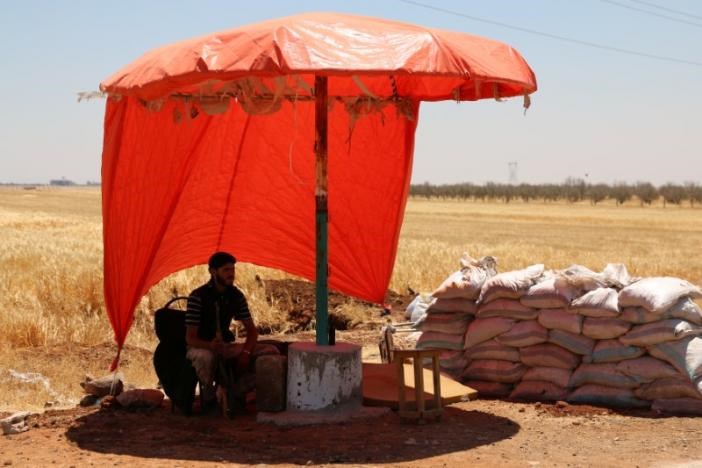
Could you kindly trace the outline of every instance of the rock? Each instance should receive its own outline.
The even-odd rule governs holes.
[[[26,423],[26,420],[29,415],[29,412],[17,412],[8,417],[0,420],[0,425],[2,428],[4,435],[16,434],[27,431],[29,428]]]
[[[86,395],[80,400],[79,405],[82,407],[87,407],[96,405],[100,402],[100,398],[94,395],[90,394]]]
[[[260,356],[256,362],[256,404],[258,411],[269,412],[275,412],[284,411],[286,407],[287,357],[280,355]]]
[[[96,379],[86,374],[85,380],[80,383],[86,394],[93,395],[97,397],[102,397],[110,394],[114,396],[118,395],[124,390],[123,377],[121,373],[116,375],[109,375]]]
[[[566,408],[570,406],[569,403],[568,403],[564,401],[557,401],[555,405],[558,408]]]
[[[160,390],[152,389],[136,389],[134,390],[130,390],[122,393],[116,397],[117,402],[122,406],[126,408],[155,408],[160,406],[164,398],[164,394]]]
[[[101,408],[106,409],[110,409],[119,406],[119,404],[115,397],[110,395],[106,395],[108,396],[103,397],[100,403]]]

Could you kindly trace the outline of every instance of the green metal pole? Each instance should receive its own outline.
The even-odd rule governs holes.
[[[315,193],[316,209],[316,281],[315,285],[316,299],[316,345],[329,345],[328,294],[328,220],[327,185],[327,166],[328,152],[327,135],[328,113],[328,101],[327,76],[315,76],[315,122],[316,136],[315,143],[316,165],[316,189]]]

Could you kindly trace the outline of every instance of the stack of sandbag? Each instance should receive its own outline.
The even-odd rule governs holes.
[[[474,318],[476,311],[476,302],[484,282],[496,274],[496,263],[494,257],[485,257],[479,260],[474,259],[465,254],[461,260],[461,269],[448,277],[431,295],[431,301],[426,310],[426,314],[415,323],[415,327],[422,332],[416,345],[416,349],[437,349],[446,350],[440,357],[440,365],[442,369],[450,374],[459,375],[466,366],[464,351],[464,337],[467,327]]]
[[[467,365],[461,375],[463,381],[484,395],[530,400],[567,400],[571,402],[626,407],[649,407],[653,403],[656,410],[680,413],[684,407],[689,415],[702,411],[702,311],[691,299],[702,296],[698,288],[683,280],[667,278],[630,279],[623,265],[608,265],[602,273],[596,273],[578,265],[561,271],[544,271],[543,265],[534,265],[523,270],[499,274],[485,281],[479,296],[476,319],[469,324],[464,340]]]

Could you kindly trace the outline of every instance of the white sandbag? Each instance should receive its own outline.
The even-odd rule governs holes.
[[[505,317],[517,320],[534,320],[538,315],[538,310],[527,307],[522,304],[517,300],[511,299],[498,299],[487,303],[481,304],[478,308],[477,317],[481,318],[498,317]]]
[[[468,349],[482,342],[492,339],[494,337],[510,330],[516,321],[502,317],[484,318],[483,319],[479,318],[471,322],[468,326],[465,337],[465,348]]]
[[[416,344],[416,349],[435,349],[458,350],[462,350],[464,342],[463,336],[459,334],[451,334],[435,332],[423,332]]]
[[[686,398],[676,398],[674,399],[664,399],[654,400],[651,409],[658,413],[677,415],[702,416],[702,400]]]
[[[423,332],[437,332],[449,334],[457,334],[463,336],[467,328],[468,324],[472,319],[473,316],[468,314],[448,313],[430,313],[415,327]]]
[[[647,400],[667,399],[678,398],[687,398],[702,399],[702,394],[698,388],[687,379],[678,377],[672,378],[660,379],[644,385],[634,391],[635,395],[639,398]]]
[[[648,352],[653,356],[669,363],[684,375],[686,375],[692,380],[702,377],[702,338],[696,337],[688,337],[680,340],[663,343],[653,346],[647,347]]]
[[[640,307],[627,307],[622,309],[622,311],[618,318],[633,324],[643,324],[658,321],[664,318],[663,314],[651,312],[644,308]]]
[[[466,350],[465,355],[468,361],[477,360],[503,360],[507,361],[520,362],[519,348],[517,348],[505,345],[493,339],[479,344]]]
[[[568,395],[568,391],[563,387],[556,385],[552,382],[538,381],[523,381],[518,383],[510,395],[510,399],[533,401],[558,401],[565,400]]]
[[[600,363],[598,364],[581,364],[573,373],[569,385],[571,387],[579,387],[588,384],[593,384],[619,388],[628,388],[632,389],[639,386],[639,381],[616,370],[616,364],[610,363]]]
[[[576,334],[580,334],[582,330],[583,317],[579,315],[571,313],[564,309],[546,309],[539,311],[538,320],[541,325],[548,329],[557,329]]]
[[[522,378],[522,381],[539,381],[550,382],[560,387],[568,387],[572,373],[571,370],[553,367],[533,367],[528,369]]]
[[[554,344],[538,344],[536,345],[520,348],[520,360],[525,364],[532,367],[555,367],[565,369],[575,369],[581,361],[579,356],[561,347]]]
[[[467,366],[462,375],[462,380],[481,380],[506,383],[514,383],[520,381],[527,369],[527,367],[520,363],[497,360],[474,360]]]
[[[548,341],[548,330],[540,325],[537,320],[529,320],[518,322],[508,331],[496,337],[497,341],[508,346],[521,347],[534,345]]]
[[[521,270],[502,273],[496,275],[486,280],[482,287],[478,301],[480,303],[486,303],[499,298],[506,298],[517,299],[524,295],[528,290],[544,272],[544,264],[537,264]]]
[[[682,279],[670,277],[654,277],[639,280],[621,290],[619,294],[619,301],[620,307],[642,307],[652,312],[662,313],[671,307],[683,297],[687,297],[698,298],[702,297],[702,291],[696,286]]]
[[[526,306],[534,308],[545,309],[550,309],[567,307],[578,294],[579,290],[569,284],[565,278],[554,276],[543,280],[530,287],[526,294],[520,298],[520,302]]]
[[[650,402],[636,398],[632,390],[591,384],[586,384],[572,392],[567,399],[568,402],[576,404],[584,404],[613,407],[637,408],[645,408],[650,406]]]
[[[480,260],[474,260],[465,253],[461,261],[462,268],[448,277],[432,294],[433,297],[446,299],[455,298],[461,298],[473,300],[477,299],[480,293],[481,288],[487,279],[493,276],[496,272],[495,267],[496,265],[494,257],[485,257]]]
[[[481,397],[507,397],[511,392],[513,388],[513,385],[504,383],[476,380],[467,380],[462,382],[465,385],[477,391],[480,398]]]
[[[607,264],[603,272],[597,273],[583,266],[575,264],[557,273],[566,279],[571,285],[585,291],[590,291],[599,288],[613,287],[619,289],[629,284],[631,280],[626,268],[623,264]]]
[[[423,319],[426,314],[427,310],[431,304],[431,299],[426,298],[420,294],[413,299],[407,307],[405,313],[405,318],[413,323],[417,323]]]
[[[690,336],[697,336],[702,334],[702,328],[680,319],[668,319],[646,324],[634,326],[629,332],[618,338],[622,343],[630,345],[645,346],[653,345],[665,342],[677,340]]]
[[[434,300],[427,310],[427,314],[438,313],[460,313],[475,314],[477,310],[476,303],[474,300],[459,298],[446,299],[441,298]]]
[[[548,341],[552,343],[568,350],[576,354],[587,356],[591,354],[595,345],[595,341],[585,336],[571,333],[561,330],[554,329],[549,331]]]
[[[646,352],[645,348],[634,346],[626,345],[615,339],[603,340],[597,342],[590,357],[591,362],[595,363],[618,362],[623,360],[634,359],[644,355]]]
[[[618,294],[616,290],[612,288],[599,288],[588,292],[582,296],[572,301],[570,309],[574,312],[581,315],[591,317],[615,317],[619,315]]]
[[[691,299],[688,297],[684,297],[677,302],[669,309],[664,314],[666,317],[677,318],[687,321],[696,325],[702,325],[702,308]]]
[[[677,370],[662,360],[647,356],[635,359],[623,361],[617,364],[617,370],[636,379],[641,382],[651,382],[658,379],[663,379],[682,375]]]
[[[582,333],[587,337],[600,340],[616,338],[624,334],[633,326],[628,322],[615,318],[600,318],[586,317],[583,323],[583,329]]]
[[[696,325],[702,325],[702,309],[692,300],[688,297],[684,297],[677,302],[669,309],[661,313],[651,312],[642,307],[630,307],[624,308],[619,318],[635,324],[642,324],[649,323],[664,319],[676,318],[687,321]]]

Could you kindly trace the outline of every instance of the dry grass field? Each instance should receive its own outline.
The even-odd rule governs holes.
[[[80,392],[77,383],[83,373],[103,374],[113,353],[111,328],[105,315],[102,293],[102,246],[99,190],[86,188],[28,190],[0,188],[0,409],[35,408],[50,400],[63,404],[74,403]],[[405,294],[408,286],[417,291],[430,291],[457,267],[462,252],[468,252],[473,256],[494,255],[501,272],[543,262],[549,268],[562,268],[576,262],[598,271],[608,262],[625,263],[633,276],[674,275],[702,284],[702,209],[685,207],[599,205],[556,203],[509,203],[410,200],[408,204],[391,289]],[[121,367],[128,382],[152,385],[156,382],[150,361],[154,342],[151,313],[166,302],[175,290],[182,295],[206,279],[206,268],[198,267],[172,275],[153,288],[140,304]],[[271,297],[255,278],[257,274],[266,280],[292,278],[285,273],[243,264],[238,270],[238,283],[245,292],[258,323],[276,333],[289,329],[285,319],[292,298]],[[370,313],[350,299],[339,307],[351,314]]]

